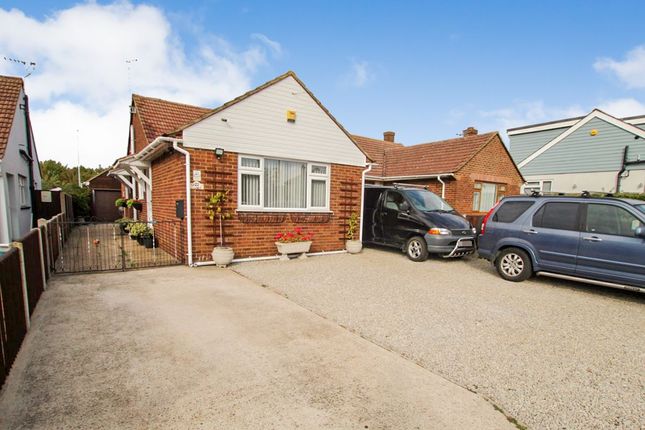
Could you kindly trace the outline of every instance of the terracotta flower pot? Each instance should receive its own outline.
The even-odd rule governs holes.
[[[280,260],[289,260],[288,254],[301,254],[300,258],[306,258],[305,253],[309,252],[312,242],[313,241],[300,241],[296,242],[275,242],[278,251],[281,255]]]
[[[228,247],[218,247],[213,248],[212,254],[213,262],[219,267],[225,267],[229,265],[232,261],[234,257],[234,252],[232,248]]]

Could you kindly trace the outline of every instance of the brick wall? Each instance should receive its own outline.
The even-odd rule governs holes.
[[[291,230],[297,226],[315,234],[311,252],[341,250],[344,246],[347,219],[352,212],[360,212],[361,182],[362,168],[335,164],[331,166],[331,214],[297,213],[237,212],[237,153],[225,153],[221,160],[217,160],[213,151],[185,148],[191,153],[191,170],[200,170],[205,190],[192,190],[193,258],[195,262],[211,260],[212,248],[219,242],[219,231],[217,225],[208,219],[206,206],[208,197],[216,191],[229,190],[229,199],[226,209],[233,217],[224,221],[224,244],[233,248],[236,258],[276,255],[277,251],[274,242],[275,233]],[[156,160],[153,165],[153,215],[156,220],[175,219],[175,199],[185,198],[184,156],[174,153]]]

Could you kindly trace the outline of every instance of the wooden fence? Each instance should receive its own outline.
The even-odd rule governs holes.
[[[30,325],[30,317],[47,285],[47,282],[63,244],[70,234],[69,229],[65,223],[65,214],[59,214],[49,220],[38,220],[38,228],[33,229],[18,241],[2,245],[0,256],[0,386],[1,388],[10,370]]]

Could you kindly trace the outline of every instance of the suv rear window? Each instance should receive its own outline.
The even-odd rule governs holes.
[[[493,217],[493,222],[508,223],[512,223],[530,208],[534,203],[533,201],[508,201],[503,203],[500,207],[495,213]]]
[[[568,202],[551,202],[545,204],[537,211],[533,217],[533,226],[538,227],[565,230],[577,231],[579,228],[578,215],[580,204]]]

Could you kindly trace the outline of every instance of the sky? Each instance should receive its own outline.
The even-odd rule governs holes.
[[[645,12],[644,1],[421,1],[320,1],[286,2],[191,0],[180,1],[28,1],[0,0],[0,74],[22,76],[32,72],[25,80],[39,156],[75,166],[78,154],[84,166],[106,166],[126,153],[131,92],[213,108],[289,70],[293,70],[350,133],[382,138],[382,131],[393,130],[399,143],[410,144],[453,138],[469,125],[485,132],[586,114],[596,106],[617,117],[645,114],[645,31],[641,22]],[[37,63],[34,69],[4,58]]]

